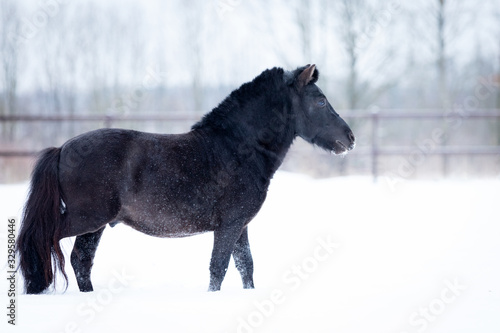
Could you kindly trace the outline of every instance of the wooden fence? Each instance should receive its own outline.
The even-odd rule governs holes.
[[[384,156],[411,156],[415,151],[415,146],[404,146],[392,145],[388,147],[379,144],[380,130],[386,122],[404,119],[411,120],[431,119],[451,122],[465,122],[472,119],[479,119],[483,118],[500,122],[500,109],[478,109],[468,112],[461,110],[454,110],[446,111],[438,109],[414,110],[375,110],[368,113],[364,110],[343,111],[342,116],[348,123],[350,119],[369,123],[371,130],[371,138],[368,146],[356,148],[351,155],[370,155],[371,173],[376,180],[379,175],[379,159]],[[103,127],[113,127],[116,123],[125,121],[136,122],[180,122],[193,123],[201,118],[202,113],[176,113],[170,112],[161,114],[120,115],[111,114],[105,115],[22,115],[0,116],[0,124],[6,123],[41,122],[94,122],[101,123]],[[485,145],[479,146],[453,146],[441,144],[426,152],[426,155],[439,155],[444,159],[451,155],[495,155],[500,156],[500,146]],[[21,157],[32,157],[37,154],[38,150],[0,150],[0,158]],[[500,137],[500,133],[496,134]]]

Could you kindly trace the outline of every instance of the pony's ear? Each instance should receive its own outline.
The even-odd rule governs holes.
[[[319,76],[319,73],[314,64],[312,65],[307,65],[298,75],[296,79],[295,84],[298,90],[300,90],[304,87],[309,84],[314,83],[318,80]]]

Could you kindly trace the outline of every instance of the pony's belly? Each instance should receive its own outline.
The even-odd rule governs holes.
[[[125,217],[122,222],[136,230],[151,236],[160,237],[167,237],[174,238],[185,237],[194,235],[215,230],[215,226],[209,222],[202,219],[188,219],[172,216],[164,216],[160,217],[154,216],[147,216],[149,217],[135,218]]]
[[[138,224],[132,225],[127,224],[134,229],[150,236],[165,238],[179,238],[191,236],[199,234],[210,231],[211,230],[201,230],[203,231],[195,230],[180,230],[162,229],[146,227]]]

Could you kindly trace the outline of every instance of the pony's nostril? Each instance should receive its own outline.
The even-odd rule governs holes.
[[[351,130],[348,134],[348,136],[351,142],[354,143],[355,141],[355,137],[353,133],[352,132]]]

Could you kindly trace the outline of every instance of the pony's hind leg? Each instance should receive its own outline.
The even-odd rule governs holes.
[[[105,228],[105,226],[94,232],[81,235],[76,237],[75,243],[71,255],[71,263],[74,270],[78,285],[81,292],[89,292],[94,290],[91,281],[91,271],[96,250],[99,244],[100,239]]]
[[[233,253],[233,258],[235,262],[236,267],[240,273],[242,280],[244,289],[254,289],[253,274],[253,261],[250,249],[248,238],[248,234],[247,227],[245,227],[240,237],[237,241]]]

